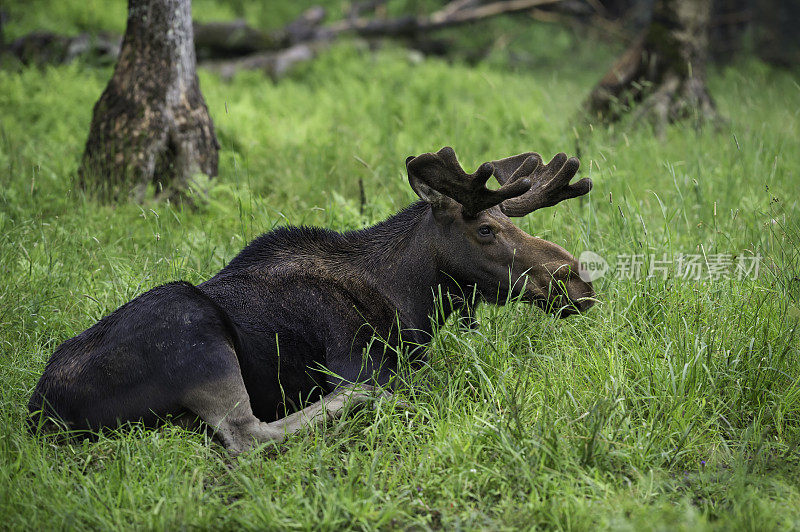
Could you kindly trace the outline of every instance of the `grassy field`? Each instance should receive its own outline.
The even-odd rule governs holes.
[[[580,529],[800,529],[800,341],[798,335],[800,284],[800,89],[797,76],[746,60],[712,72],[711,89],[728,123],[718,130],[673,125],[660,140],[646,128],[614,127],[579,133],[573,126],[579,103],[613,58],[610,50],[551,27],[536,26],[511,37],[547,50],[533,63],[512,67],[496,55],[474,66],[420,58],[392,45],[375,52],[344,42],[277,84],[256,73],[245,73],[226,83],[201,70],[201,82],[222,146],[220,170],[207,203],[194,211],[164,204],[106,206],[85,197],[72,186],[93,107],[112,71],[85,65],[0,70],[0,528],[180,528],[339,529],[343,528]],[[467,334],[450,323],[439,332],[413,395],[414,413],[385,406],[292,438],[283,445],[233,458],[205,436],[170,426],[155,431],[132,428],[65,445],[25,431],[26,402],[53,348],[139,293],[173,279],[198,282],[211,276],[256,235],[282,224],[311,224],[345,230],[377,222],[415,199],[403,173],[405,156],[453,145],[466,167],[521,151],[581,153],[583,173],[596,183],[591,195],[518,220],[522,228],[578,253],[589,249],[606,258],[612,268],[596,285],[601,303],[585,315],[560,321],[524,305],[480,308],[481,330]],[[106,10],[89,0],[78,7],[38,1],[28,15],[15,8],[6,34],[14,36],[37,27],[122,30],[124,2]],[[722,258],[759,264],[758,276],[684,279],[677,265],[693,255],[705,270]],[[263,16],[197,1],[202,17]],[[641,253],[644,276],[626,275],[626,261]],[[367,200],[359,207],[359,179]]]

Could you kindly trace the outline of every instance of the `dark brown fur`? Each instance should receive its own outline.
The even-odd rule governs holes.
[[[326,394],[335,393],[354,383],[390,384],[399,365],[397,346],[405,346],[411,361],[422,357],[436,325],[470,298],[502,304],[510,296],[519,296],[565,316],[591,306],[592,286],[578,279],[576,260],[559,246],[523,233],[495,206],[465,217],[458,202],[441,202],[435,206],[421,200],[380,224],[358,231],[343,233],[308,227],[280,228],[257,238],[214,277],[197,286],[182,282],[166,284],[144,293],[56,349],[28,403],[35,424],[42,415],[58,419],[74,429],[95,429],[127,421],[143,420],[150,423],[188,412],[219,428],[226,445],[235,450],[247,449],[249,440],[275,440],[275,426],[263,422],[272,422]],[[436,312],[437,295],[442,293],[441,312]],[[297,417],[291,431],[306,421]],[[480,232],[491,227],[491,240]]]

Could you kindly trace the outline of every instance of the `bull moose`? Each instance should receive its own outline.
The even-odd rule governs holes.
[[[371,401],[374,384],[386,389],[398,368],[398,351],[386,346],[419,346],[408,355],[420,360],[436,326],[454,312],[463,312],[471,293],[474,300],[502,304],[515,296],[564,317],[592,306],[594,289],[578,275],[578,262],[562,247],[527,234],[509,220],[587,193],[592,185],[588,177],[571,184],[580,162],[560,152],[545,166],[539,154],[530,152],[483,164],[471,175],[462,170],[452,147],[406,159],[409,184],[421,199],[388,219],[365,229],[341,233],[310,227],[278,228],[255,239],[215,276],[197,286],[179,281],[156,287],[125,304],[87,330],[61,344],[49,360],[28,404],[34,427],[57,422],[73,430],[93,430],[130,421],[157,424],[164,419],[187,418],[204,422],[231,452],[242,452],[258,442],[279,441],[304,426],[338,414],[347,404]],[[501,185],[494,191],[485,186],[492,174]],[[316,402],[288,416],[286,410]]]

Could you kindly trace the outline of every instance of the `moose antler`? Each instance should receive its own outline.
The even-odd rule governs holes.
[[[567,158],[566,154],[558,153],[546,166],[538,153],[528,152],[492,162],[495,177],[501,185],[527,180],[531,182],[530,188],[523,194],[504,200],[501,205],[502,212],[510,217],[520,217],[539,209],[552,206],[564,200],[584,195],[592,189],[592,181],[588,178],[584,178],[573,184],[569,183],[581,165],[576,157]]]
[[[442,207],[450,199],[461,204],[464,216],[473,217],[480,212],[526,192],[532,187],[527,174],[514,174],[511,179],[506,180],[498,190],[487,189],[485,184],[495,171],[493,163],[483,163],[473,174],[467,174],[460,165],[452,148],[445,147],[435,153],[427,153],[414,157],[409,157],[406,162],[410,184],[417,194],[435,207]],[[530,167],[528,174],[535,168]]]

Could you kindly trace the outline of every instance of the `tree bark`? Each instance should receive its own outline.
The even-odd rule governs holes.
[[[708,51],[708,34],[711,0],[656,0],[650,25],[619,58],[594,89],[584,105],[589,120],[596,119],[606,122],[614,122],[636,107],[634,119],[650,118],[660,130],[666,123],[693,117],[699,122],[718,119],[716,108],[706,86],[706,66]]]
[[[155,185],[157,197],[182,195],[196,175],[216,176],[219,144],[197,79],[190,0],[129,0],[127,26],[118,62],[112,77],[95,107],[89,134],[79,173],[79,183],[104,199],[119,200],[132,194],[137,201],[143,200],[150,184]]]

